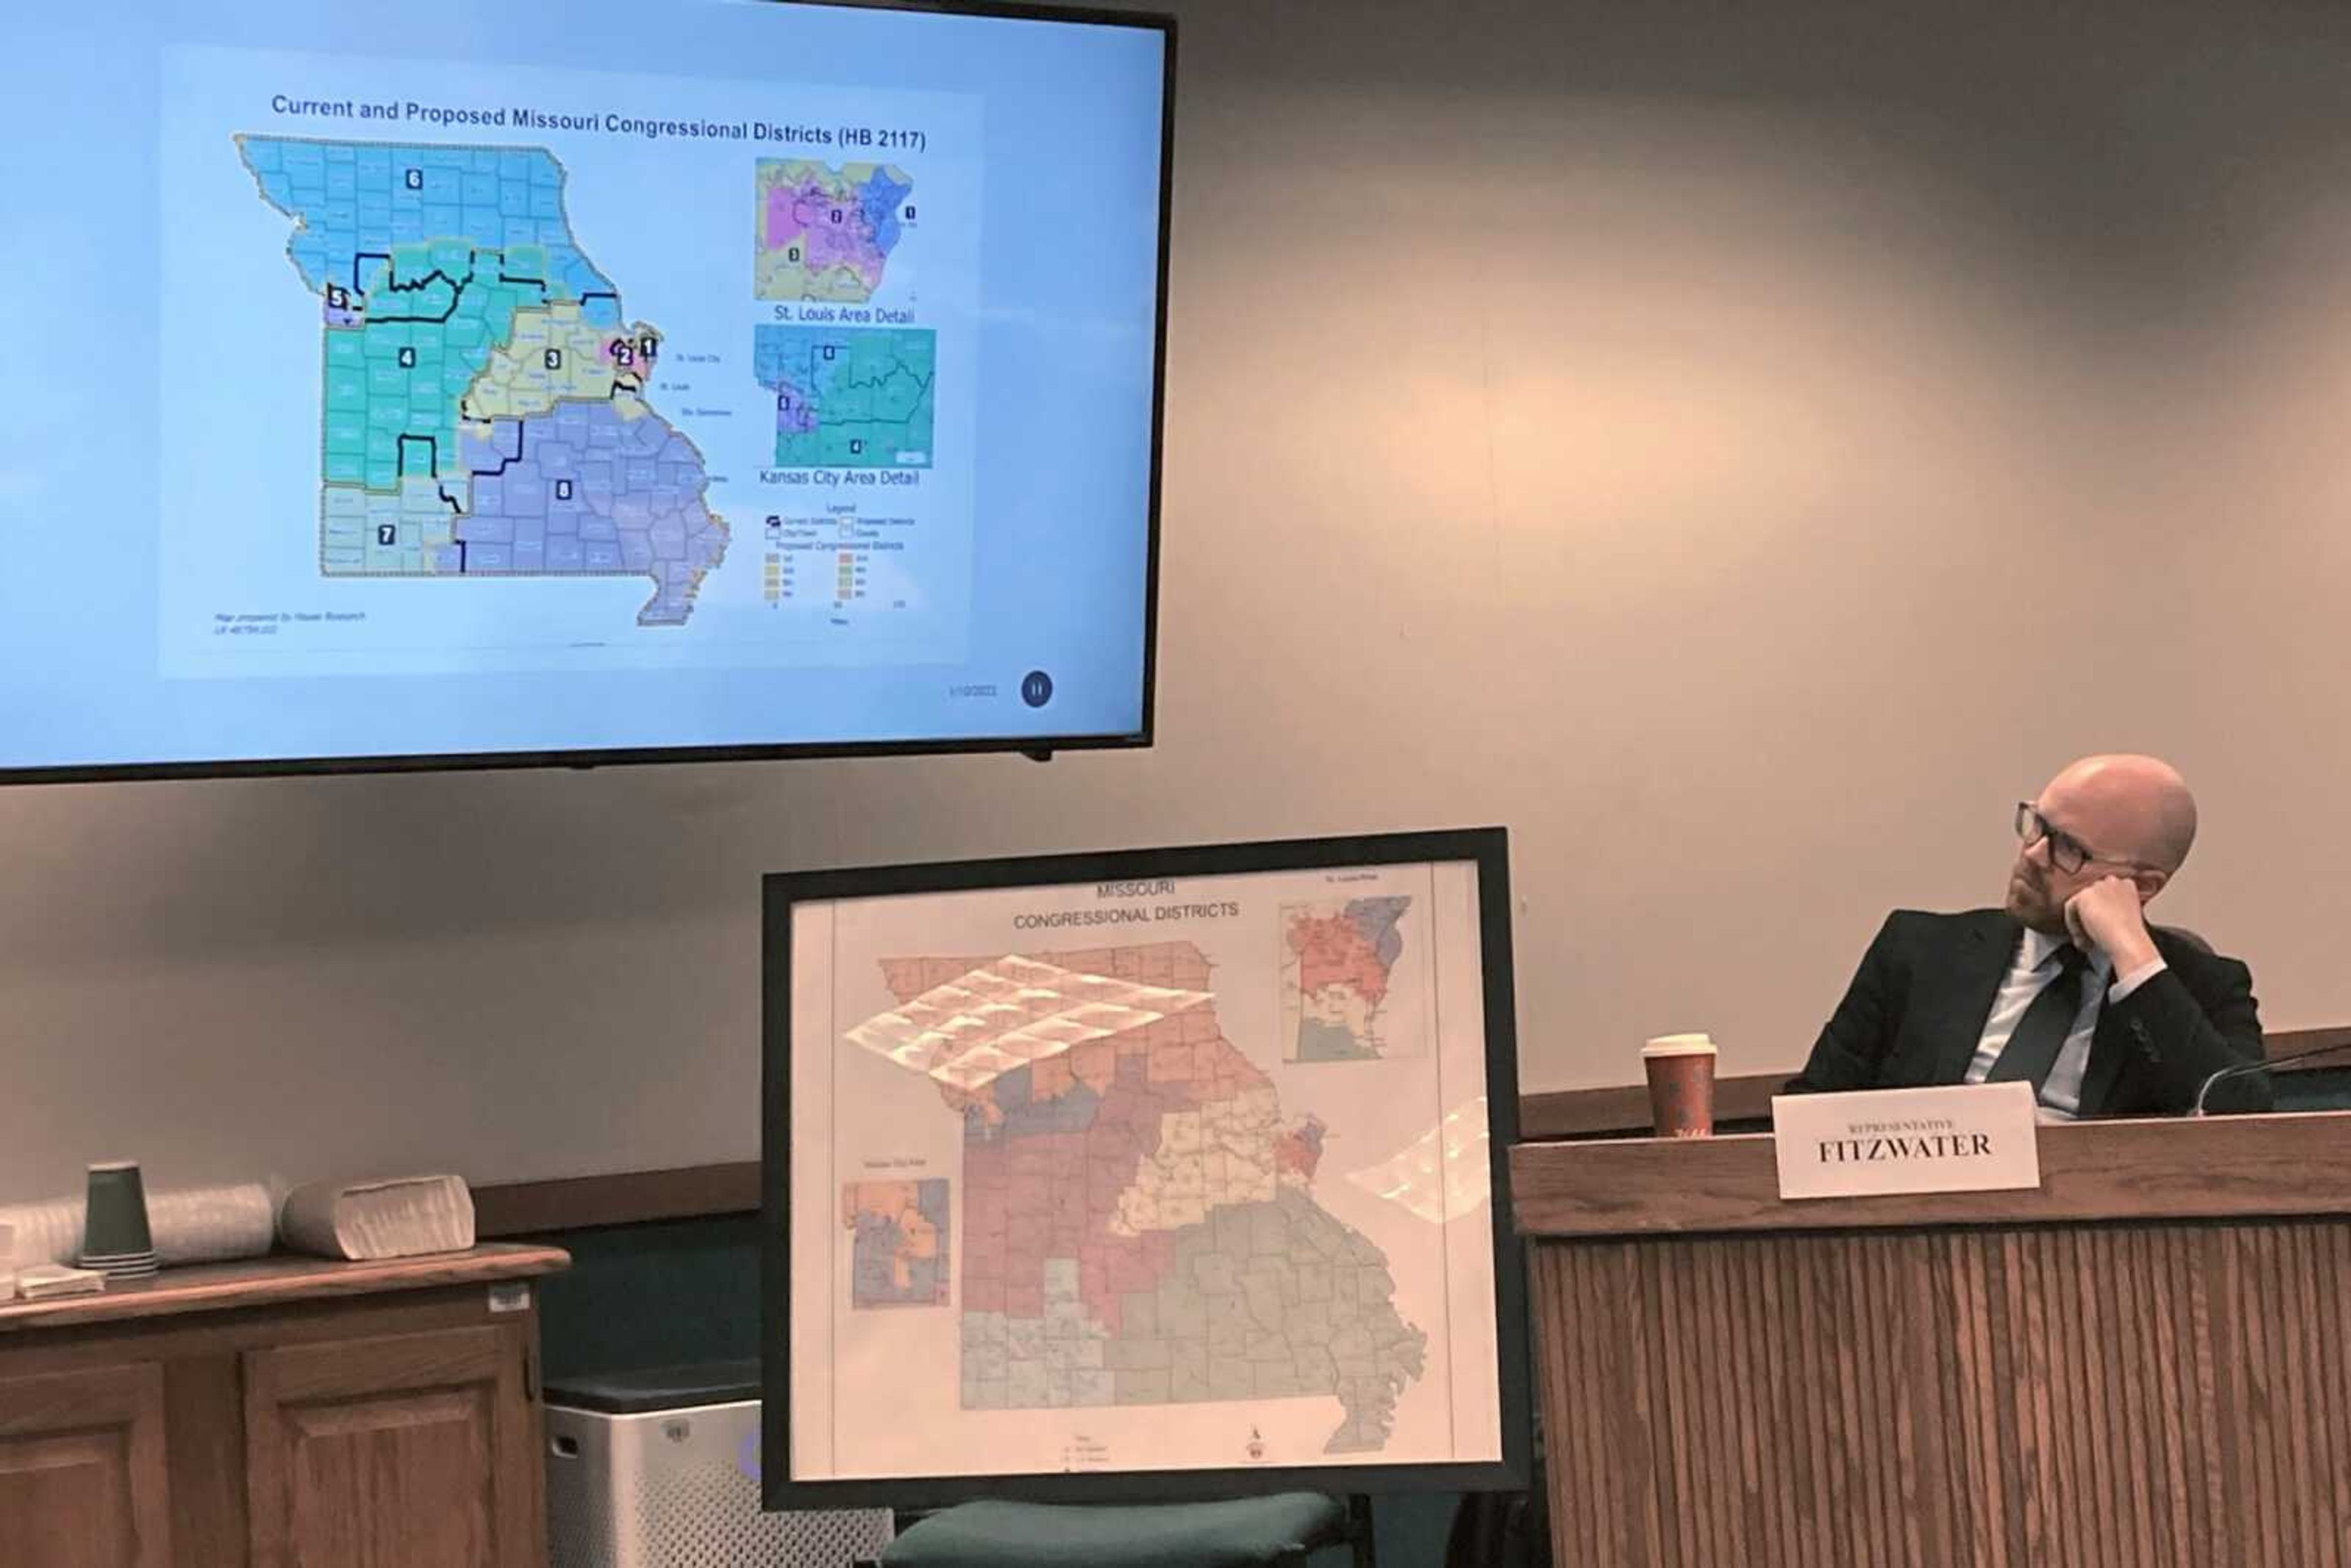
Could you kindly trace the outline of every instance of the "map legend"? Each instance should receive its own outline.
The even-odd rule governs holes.
[[[821,517],[769,516],[766,518],[761,593],[768,608],[784,609],[801,606],[838,612],[852,609],[903,611],[921,598],[915,582],[919,570],[907,559],[921,552],[922,528],[913,517],[863,517],[847,503]]]

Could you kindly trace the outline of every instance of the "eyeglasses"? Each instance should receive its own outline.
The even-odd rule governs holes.
[[[2028,846],[2045,839],[2049,843],[2050,860],[2056,869],[2068,874],[2079,872],[2087,863],[2102,861],[2113,865],[2134,866],[2140,862],[2097,855],[2072,835],[2052,825],[2032,802],[2018,802],[2014,827],[2019,839]]]

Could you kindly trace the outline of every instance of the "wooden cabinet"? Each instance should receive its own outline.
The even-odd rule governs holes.
[[[0,1308],[0,1563],[66,1568],[542,1568],[545,1556],[534,1291],[517,1281],[565,1266],[565,1255],[549,1248],[492,1247],[449,1257],[360,1265],[284,1260],[171,1272],[101,1298]]]
[[[163,1434],[163,1380],[161,1367],[151,1363],[0,1380],[0,1562],[42,1564],[44,1568],[172,1568]]]
[[[246,1354],[244,1392],[253,1568],[340,1564],[360,1568],[430,1563],[453,1568],[497,1568],[538,1562],[540,1489],[536,1416],[524,1387],[528,1354],[522,1332],[509,1324],[257,1351]]]

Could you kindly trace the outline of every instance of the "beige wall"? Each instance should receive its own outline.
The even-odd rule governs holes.
[[[746,1157],[757,1147],[757,874],[814,864],[1498,821],[1513,829],[1524,1079],[1538,1089],[1622,1082],[1642,1035],[1706,1027],[1736,1072],[1794,1067],[1886,907],[1996,898],[2010,803],[2077,750],[2147,747],[2179,759],[2205,799],[2208,836],[2165,908],[2252,962],[2273,1028],[2351,1022],[2344,599],[2351,570],[2351,17],[2327,7],[2113,7],[2113,21],[2025,21],[2026,8],[1837,9],[1259,4],[1187,8],[1171,338],[1160,747],[1143,756],[34,789],[0,792],[0,1198],[68,1189],[86,1159],[140,1155],[155,1181],[445,1165],[492,1179]]]

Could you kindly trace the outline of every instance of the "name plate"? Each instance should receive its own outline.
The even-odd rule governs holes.
[[[1780,1196],[1784,1199],[1861,1197],[2032,1188],[2040,1186],[2034,1092],[2028,1083],[2014,1082],[1991,1084],[1778,1096],[1772,1100]]]

